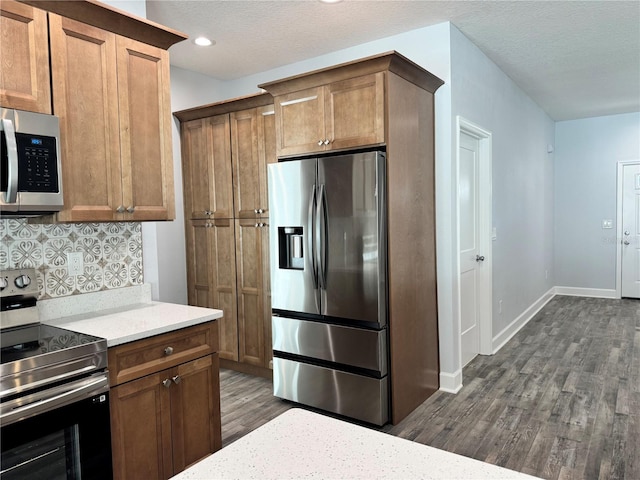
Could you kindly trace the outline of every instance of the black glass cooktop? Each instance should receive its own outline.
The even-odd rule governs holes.
[[[104,340],[100,338],[45,324],[32,324],[24,326],[3,329],[0,333],[1,348],[0,353],[1,364],[5,364],[34,357],[52,352],[63,350],[86,344],[94,343]]]

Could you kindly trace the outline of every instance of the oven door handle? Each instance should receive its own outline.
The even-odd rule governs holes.
[[[99,376],[95,376],[47,390],[16,399],[2,404],[0,412],[0,426],[5,426],[48,411],[74,403],[100,393],[106,392],[109,388],[107,375],[102,372]]]

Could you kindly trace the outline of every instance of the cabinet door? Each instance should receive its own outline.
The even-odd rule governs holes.
[[[235,218],[258,218],[263,208],[260,187],[261,176],[260,172],[261,168],[258,144],[258,116],[256,108],[230,113],[231,129],[231,144],[233,171],[233,185]]]
[[[260,366],[265,366],[265,346],[264,323],[265,318],[264,289],[263,237],[268,237],[268,232],[263,222],[246,219],[236,221],[236,250],[237,272],[238,318],[239,362]]]
[[[59,221],[110,221],[117,218],[116,208],[122,200],[117,80],[115,71],[116,57],[115,34],[49,13],[54,113],[60,117],[62,167],[65,210],[58,214]]]
[[[380,72],[375,74],[359,77],[329,84],[326,88],[325,94],[326,132],[330,143],[327,149],[343,149],[383,143],[385,139],[384,134],[384,73]]]
[[[212,308],[223,310],[223,316],[219,321],[220,358],[238,361],[238,347],[236,301],[236,263],[235,254],[234,223],[233,219],[216,219],[210,221],[202,220],[190,221],[187,231],[187,249],[188,301],[190,305]]]
[[[30,6],[10,0],[3,0],[0,4],[0,106],[4,107],[49,114],[51,113],[51,100],[49,66],[49,54],[46,12]]]
[[[122,219],[131,221],[148,220],[172,220],[175,216],[173,180],[173,164],[171,144],[172,133],[171,126],[169,71],[169,56],[168,51],[126,38],[117,36],[117,66],[121,145],[123,205],[126,210]]]
[[[111,388],[110,393],[111,428],[114,475],[114,479],[166,479],[173,475],[170,406],[170,388],[161,383],[169,377],[162,374],[166,371],[151,375]]]
[[[221,448],[220,402],[219,387],[219,357],[215,353],[181,365],[171,370],[171,378],[174,383],[171,387],[171,408],[174,475],[197,461]]]
[[[262,211],[261,217],[265,218],[269,216],[267,177],[267,165],[273,163],[277,163],[275,123],[275,112],[273,104],[257,108],[258,130],[258,154],[260,161],[260,167],[258,173],[260,180],[260,203]]]
[[[263,287],[262,295],[263,301],[263,320],[264,342],[264,366],[268,368],[272,367],[271,363],[273,356],[272,344],[271,297],[270,266],[269,226],[269,218],[263,220],[263,225],[261,234],[262,238],[262,265]]]
[[[229,116],[225,114],[205,119],[200,119],[182,123],[181,140],[185,205],[185,213],[190,219],[209,218],[233,218],[232,172],[231,157],[230,129]]]
[[[317,152],[325,150],[324,139],[325,141],[324,110],[325,106],[322,87],[317,87],[275,97],[276,120],[276,141],[278,157]]]

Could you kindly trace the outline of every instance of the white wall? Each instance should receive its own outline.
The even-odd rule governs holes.
[[[616,162],[626,160],[640,160],[640,112],[559,122],[556,125],[555,199],[555,276],[556,286],[608,290],[615,295],[616,265]],[[602,222],[605,218],[613,221],[613,229],[602,229]]]
[[[538,106],[504,73],[453,25],[451,29],[452,111],[452,151],[455,151],[455,121],[457,114],[492,133],[492,178],[493,222],[497,235],[492,250],[483,255],[492,255],[493,269],[493,311],[492,334],[495,343],[526,310],[552,287],[553,248],[552,243],[553,221],[553,155],[547,154],[547,145],[554,143],[554,121]],[[459,338],[457,291],[453,276],[459,267],[454,243],[450,241],[450,248],[446,253],[447,271],[452,273],[452,278],[439,278],[452,284],[447,290],[453,295],[447,301],[451,309],[451,338]],[[438,234],[444,238],[457,239],[455,203],[455,162],[452,158],[447,185],[441,185],[439,201],[452,204],[450,221]],[[460,367],[457,341],[452,347],[451,358],[443,357],[443,372],[456,372]],[[497,306],[502,299],[502,314]],[[549,270],[549,279],[545,278],[545,270]]]

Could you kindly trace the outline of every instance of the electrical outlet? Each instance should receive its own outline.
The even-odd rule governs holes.
[[[71,275],[79,275],[83,273],[83,257],[82,252],[68,252],[67,255],[68,273]]]

